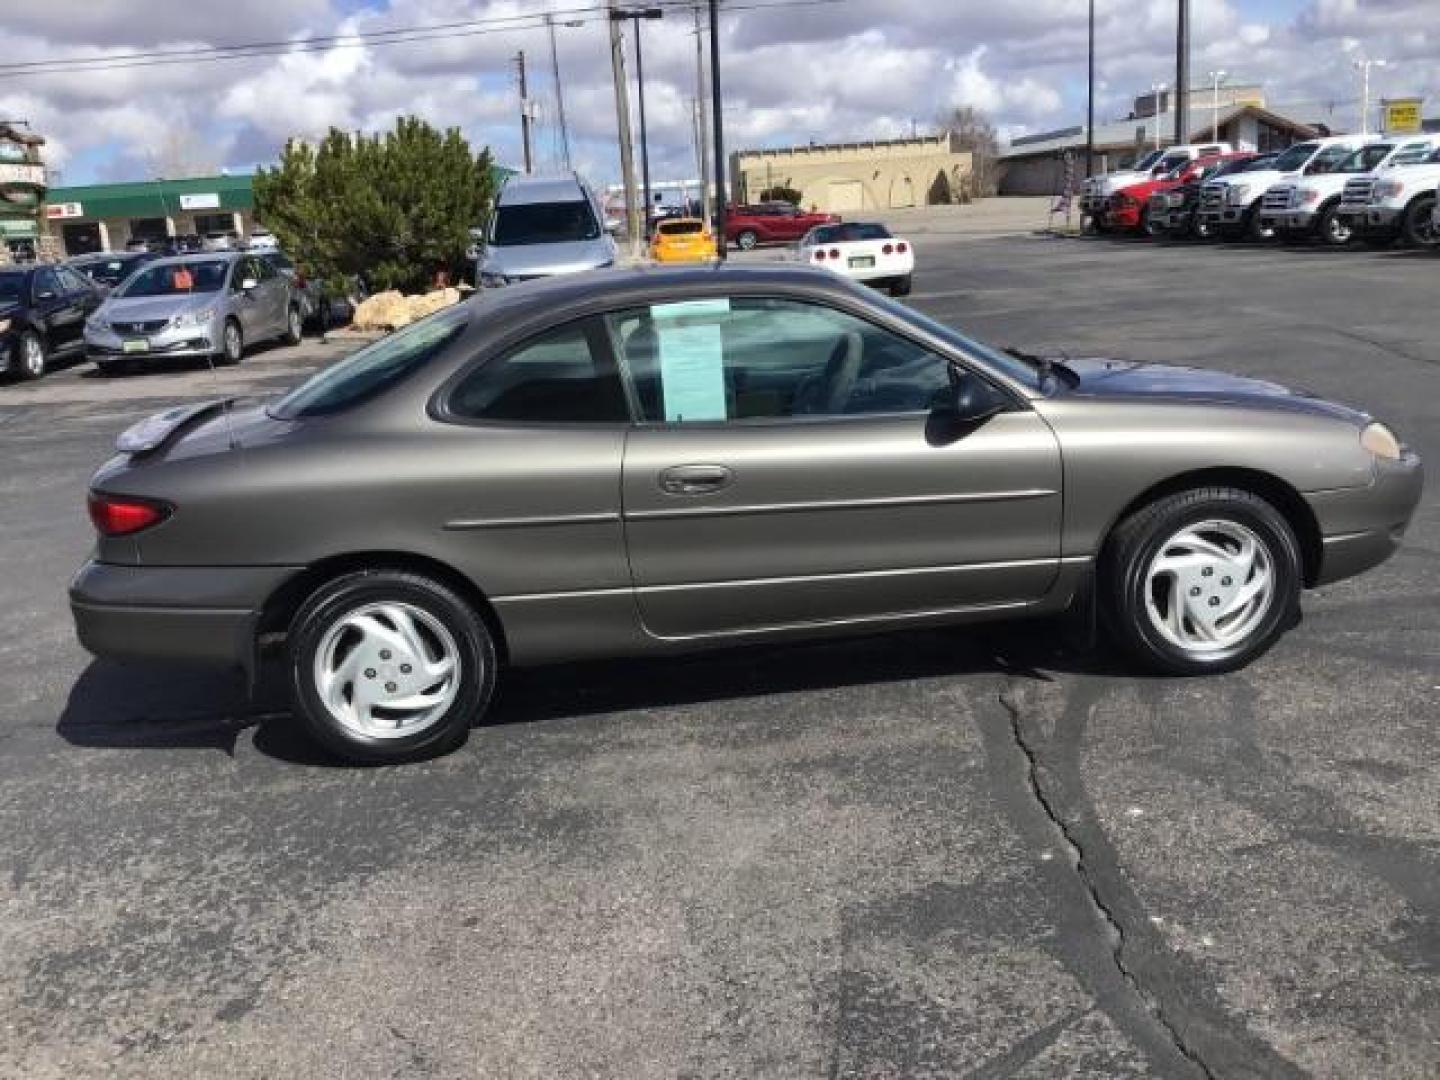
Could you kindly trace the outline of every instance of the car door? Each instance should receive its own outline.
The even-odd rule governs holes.
[[[77,299],[67,293],[55,268],[47,266],[36,269],[32,278],[32,305],[39,318],[35,321],[44,328],[47,348],[52,353],[69,352],[80,346],[82,337],[84,316]]]
[[[652,305],[609,315],[610,331],[642,418],[626,442],[621,507],[638,608],[647,631],[664,639],[730,635],[783,627],[1023,605],[1043,596],[1059,570],[1061,463],[1055,435],[1023,402],[954,438],[937,436],[930,406],[950,386],[951,358],[896,330],[834,307],[792,298],[717,299]],[[980,378],[960,367],[957,378]]]
[[[268,260],[252,256],[249,260],[255,268],[258,281],[262,308],[267,325],[266,336],[282,334],[286,330],[288,292],[286,280]]]
[[[238,318],[246,343],[265,337],[265,319],[260,291],[258,273],[250,257],[235,259],[232,267],[230,290],[234,314]],[[255,283],[248,290],[244,286],[246,281]]]
[[[70,267],[58,267],[56,271],[67,294],[72,298],[79,309],[82,340],[84,323],[99,306],[103,298],[97,286],[85,276]]]

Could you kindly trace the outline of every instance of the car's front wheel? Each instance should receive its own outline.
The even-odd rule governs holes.
[[[1342,247],[1348,245],[1354,236],[1353,228],[1348,218],[1341,216],[1338,211],[1338,204],[1332,204],[1322,212],[1316,229],[1317,234],[1325,245],[1333,247]]]
[[[755,248],[758,243],[758,235],[752,230],[742,230],[737,234],[736,239],[737,246],[742,250],[749,251]]]
[[[322,745],[349,761],[392,763],[451,750],[463,743],[473,721],[483,714],[493,694],[497,673],[497,655],[492,635],[475,609],[446,585],[425,575],[391,570],[353,571],[327,584],[310,597],[295,616],[289,634],[289,655],[294,702],[307,731]]]
[[[21,334],[15,348],[15,372],[20,378],[30,380],[39,379],[46,373],[47,359],[44,342],[36,332],[28,330]]]
[[[221,349],[218,360],[221,364],[229,366],[238,365],[243,357],[244,341],[240,324],[232,318],[225,321],[222,331]]]
[[[1099,570],[1106,622],[1115,638],[1149,667],[1171,674],[1190,675],[1236,670],[1260,655],[1292,624],[1298,608],[1301,574],[1299,547],[1289,523],[1269,502],[1245,490],[1214,487],[1178,492],[1144,507],[1119,524],[1108,544]]]
[[[303,337],[303,318],[298,306],[293,305],[288,308],[287,315],[286,329],[282,339],[285,343],[292,346],[300,344]]]

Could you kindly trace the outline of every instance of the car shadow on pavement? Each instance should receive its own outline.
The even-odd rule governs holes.
[[[672,657],[600,661],[509,670],[483,726],[514,725],[634,710],[679,707],[729,700],[987,674],[1069,672],[1102,675],[1130,675],[1107,647],[1080,651],[1068,645],[1058,623],[1034,622],[930,630],[792,644],[757,646]],[[239,671],[94,660],[75,683],[57,725],[57,733],[74,747],[109,749],[216,749],[232,756],[241,733],[254,727],[254,748],[273,759],[315,767],[346,765],[308,741],[288,709],[285,671],[276,663],[264,668],[253,693]]]

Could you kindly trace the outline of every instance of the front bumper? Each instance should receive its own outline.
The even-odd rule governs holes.
[[[1321,557],[1315,584],[1324,585],[1353,576],[1382,563],[1397,550],[1420,499],[1423,487],[1423,468],[1419,455],[1409,452],[1397,462],[1377,461],[1374,481],[1367,487],[1308,493],[1304,496],[1320,525],[1322,544]]]
[[[165,329],[153,334],[118,334],[110,330],[97,331],[87,327],[84,335],[87,355],[91,359],[125,359],[142,362],[151,357],[202,357],[211,355],[218,350],[215,344],[220,338],[213,325],[208,323],[204,325]]]
[[[251,668],[254,662],[256,625],[266,601],[299,567],[154,567],[105,563],[91,560],[83,566],[71,583],[69,597],[79,642],[94,655],[107,658],[169,660]]]
[[[1227,205],[1217,208],[1203,208],[1196,212],[1198,216],[1219,227],[1237,227],[1243,224],[1248,210],[1247,206],[1231,206]]]

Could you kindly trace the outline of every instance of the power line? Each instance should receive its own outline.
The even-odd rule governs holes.
[[[584,24],[605,22],[607,5],[593,5],[528,14],[437,24],[273,41],[188,49],[156,50],[101,56],[0,63],[0,79],[53,74],[104,72],[130,69],[250,59],[353,48],[377,47],[545,28],[546,15]],[[843,3],[847,0],[773,0],[766,2],[725,4],[723,11],[752,11]],[[695,0],[652,0],[652,5],[668,10],[689,11],[696,7]]]

